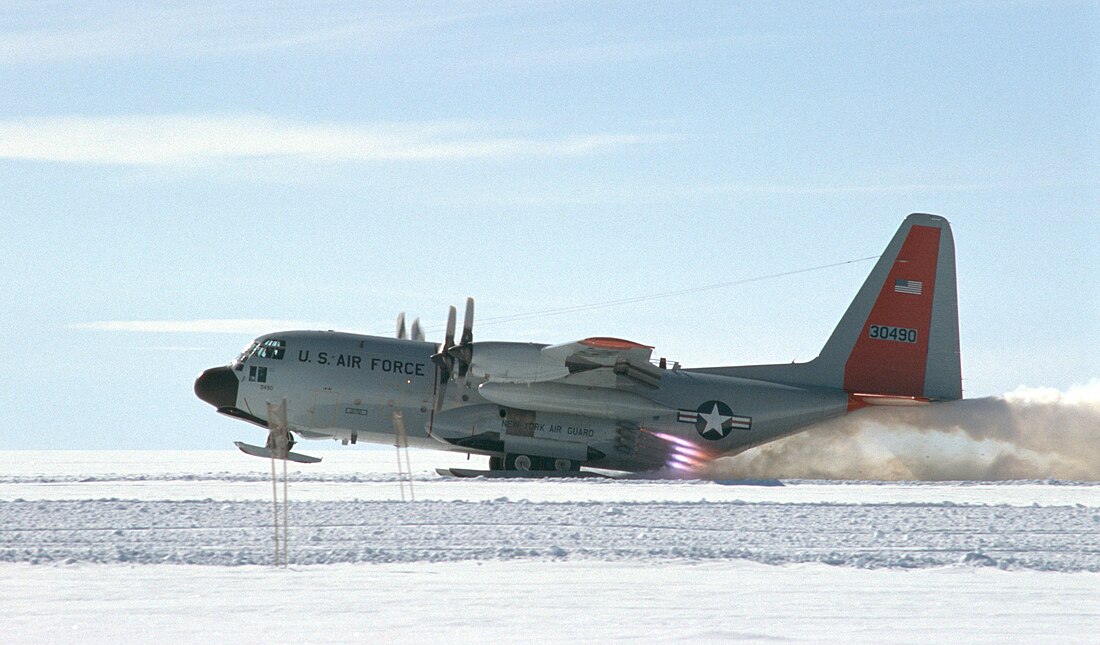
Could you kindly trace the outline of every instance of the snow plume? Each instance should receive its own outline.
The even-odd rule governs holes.
[[[990,480],[1045,479],[1100,481],[1100,379],[1062,392],[1051,388],[1020,388],[1002,396],[971,399],[911,408],[869,408],[753,450],[710,463],[700,474],[708,478],[788,478],[890,480]]]

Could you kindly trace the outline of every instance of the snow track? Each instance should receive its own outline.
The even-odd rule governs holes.
[[[531,502],[501,499],[481,502],[305,501],[291,503],[291,562],[297,564],[416,562],[505,559],[692,560],[744,560],[768,564],[820,563],[868,568],[920,568],[959,564],[1051,571],[1100,571],[1100,510],[1081,506],[1025,507],[1002,505],[914,504],[794,504],[731,502]],[[154,501],[102,499],[98,500],[0,502],[0,561],[17,562],[171,563],[217,565],[264,564],[271,558],[271,505],[260,501]]]

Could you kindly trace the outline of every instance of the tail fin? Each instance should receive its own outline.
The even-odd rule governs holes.
[[[843,389],[851,393],[923,398],[933,400],[953,400],[962,398],[957,295],[953,236],[948,221],[942,217],[926,214],[912,214],[907,217],[883,253],[817,358],[805,364],[751,366],[708,369],[704,371],[795,385],[818,386]]]
[[[835,383],[840,371],[844,390],[851,392],[918,397],[940,400],[954,400],[962,397],[958,315],[954,244],[949,222],[944,218],[926,214],[912,214],[906,218],[869,275],[817,359],[811,362]]]

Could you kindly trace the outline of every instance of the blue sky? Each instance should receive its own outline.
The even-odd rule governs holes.
[[[0,331],[0,437],[7,448],[219,448],[259,430],[218,416],[191,394],[192,381],[202,368],[225,363],[254,335],[295,326],[389,334],[400,309],[438,330],[449,304],[477,297],[480,339],[561,342],[598,334],[631,338],[689,366],[806,360],[814,357],[871,267],[866,262],[609,308],[512,320],[491,319],[730,282],[877,255],[909,211],[935,212],[952,220],[957,244],[964,379],[967,396],[999,394],[1023,385],[1064,388],[1100,377],[1100,250],[1100,4],[1067,2],[669,3],[478,2],[462,3],[138,3],[0,3]]]

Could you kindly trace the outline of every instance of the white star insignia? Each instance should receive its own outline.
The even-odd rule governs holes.
[[[719,412],[718,404],[714,403],[712,410],[708,413],[699,412],[699,418],[705,421],[705,427],[701,434],[705,436],[712,432],[716,432],[719,438],[723,436],[723,424],[731,419],[731,416],[723,415]]]

